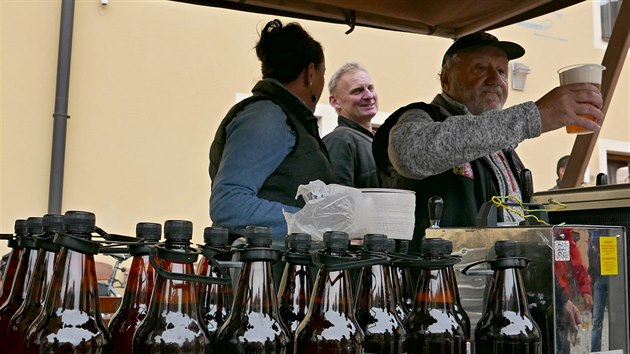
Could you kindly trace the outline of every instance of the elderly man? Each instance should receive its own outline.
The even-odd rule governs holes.
[[[597,87],[585,83],[556,87],[536,102],[527,102],[503,109],[507,97],[508,61],[523,56],[526,51],[516,43],[501,41],[487,33],[473,33],[454,42],[443,57],[440,79],[442,90],[431,103],[413,103],[394,112],[379,129],[374,139],[373,152],[384,187],[410,189],[416,192],[416,223],[414,235],[415,248],[429,225],[427,201],[432,195],[440,196],[445,201],[440,224],[451,227],[473,226],[480,207],[494,196],[520,196],[519,179],[523,167],[514,150],[517,143],[570,124],[576,124],[594,131],[599,130],[598,124],[578,115],[590,115],[601,121],[603,115],[600,109],[603,103],[601,94]],[[520,221],[519,214],[499,209],[498,221]]]
[[[334,73],[329,82],[330,103],[335,109],[338,115],[338,126],[330,133],[324,137],[323,141],[327,148],[334,171],[336,183],[358,188],[378,187],[378,180],[371,147],[374,134],[372,130],[371,121],[378,111],[378,97],[372,80],[366,69],[358,63],[346,63]]]

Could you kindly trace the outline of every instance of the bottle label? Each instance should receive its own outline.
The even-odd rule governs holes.
[[[554,259],[556,261],[570,261],[570,245],[569,241],[563,240],[555,240],[554,253],[555,256]]]

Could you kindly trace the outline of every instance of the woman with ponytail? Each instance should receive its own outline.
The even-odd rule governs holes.
[[[252,96],[234,105],[219,126],[210,150],[210,164],[209,171],[212,182],[210,202],[210,216],[214,223],[229,227],[236,234],[247,225],[271,226],[277,242],[282,240],[288,231],[282,210],[295,214],[304,204],[304,200],[295,198],[298,186],[319,179],[326,183],[334,183],[332,168],[326,149],[318,133],[317,119],[313,113],[324,88],[325,61],[322,46],[315,40],[297,23],[283,24],[277,19],[266,24],[255,47],[257,56],[261,62],[262,79],[252,88]]]

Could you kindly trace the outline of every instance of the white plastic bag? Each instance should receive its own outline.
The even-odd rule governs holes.
[[[362,204],[362,193],[359,189],[335,184],[327,185],[319,180],[311,182],[307,185],[299,185],[296,196],[302,196],[306,202],[305,206],[295,214],[283,211],[289,233],[309,233],[314,240],[322,241],[324,231],[345,231],[353,238],[362,238],[365,233],[363,229],[365,213]]]

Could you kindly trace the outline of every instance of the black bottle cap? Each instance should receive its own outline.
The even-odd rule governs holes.
[[[228,228],[221,226],[211,226],[209,227],[205,227],[204,232],[204,242],[207,246],[222,247],[227,246],[229,241],[229,237]]]
[[[44,232],[43,227],[43,218],[41,217],[31,217],[27,218],[27,233],[32,235],[36,235],[41,234]]]
[[[381,252],[385,251],[386,247],[387,236],[382,234],[366,234],[364,237],[364,241],[363,245],[368,251],[372,251]]]
[[[95,214],[90,212],[80,211],[67,211],[64,216],[64,228],[66,232],[73,233],[90,233],[94,232],[95,226]]]
[[[287,248],[291,250],[300,251],[307,251],[311,249],[311,244],[312,240],[311,235],[304,233],[292,233],[287,236]]]
[[[348,233],[340,231],[326,231],[323,236],[324,247],[334,249],[341,249],[345,250],[349,248],[349,237]]]
[[[16,235],[23,236],[27,234],[27,220],[25,219],[17,219],[15,222],[14,228],[14,232]]]
[[[391,253],[397,252],[396,251],[396,240],[394,239],[389,239],[389,238],[386,240],[385,247],[386,252]]]
[[[518,257],[521,255],[520,248],[520,243],[516,241],[510,240],[503,240],[495,242],[495,251],[497,258],[501,258]]]
[[[139,222],[136,226],[136,237],[141,238],[148,242],[158,242],[161,238],[162,228],[161,224],[157,223],[149,222]]]
[[[395,239],[396,247],[396,252],[402,254],[408,254],[409,252],[409,248],[410,242],[409,240],[405,240],[397,239],[396,241]]]
[[[187,242],[192,239],[193,225],[191,221],[181,220],[167,220],[164,224],[164,229],[165,239],[169,241],[178,241]]]
[[[423,238],[421,245],[421,254],[425,256],[446,256],[451,254],[448,252],[448,248],[446,240],[439,238]]]
[[[448,255],[452,254],[453,252],[453,245],[452,241],[448,240],[445,240],[446,251]]]
[[[272,231],[271,227],[257,226],[247,226],[245,232],[245,236],[248,247],[270,247],[272,243]]]
[[[46,214],[43,218],[43,226],[44,232],[49,233],[56,233],[63,232],[64,220],[64,216],[59,214]]]

